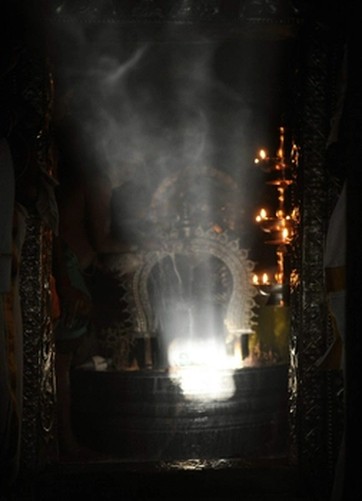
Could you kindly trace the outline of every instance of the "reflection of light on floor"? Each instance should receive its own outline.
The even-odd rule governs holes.
[[[245,462],[239,459],[231,459],[188,459],[184,460],[164,461],[159,464],[158,467],[159,470],[188,470],[192,471],[205,470],[222,470],[227,469],[233,467],[238,467],[245,466]]]
[[[169,349],[170,375],[174,382],[179,385],[184,395],[188,399],[207,400],[225,400],[231,398],[235,391],[235,384],[233,376],[233,369],[235,369],[235,361],[234,357],[227,356],[224,346],[214,341],[195,341],[189,340],[185,341],[175,340],[171,345]]]

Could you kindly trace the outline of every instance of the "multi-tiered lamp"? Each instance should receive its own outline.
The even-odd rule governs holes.
[[[274,276],[270,278],[265,272],[260,276],[254,274],[254,281],[255,285],[259,286],[261,292],[270,294],[273,293],[275,298],[282,304],[285,302],[289,288],[289,277],[286,271],[286,258],[288,251],[288,247],[294,238],[298,221],[298,213],[296,209],[288,211],[286,207],[286,197],[288,188],[294,183],[294,172],[298,162],[299,149],[293,142],[288,159],[285,153],[285,131],[284,127],[280,127],[279,147],[275,156],[271,158],[264,149],[259,150],[258,157],[253,161],[265,172],[269,174],[266,183],[275,187],[277,191],[278,199],[277,209],[273,215],[269,215],[267,209],[261,208],[255,219],[263,231],[269,235],[265,243],[270,245],[274,245],[276,249],[277,266],[277,270]]]

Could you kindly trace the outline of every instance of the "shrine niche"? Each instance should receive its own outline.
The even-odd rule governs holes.
[[[125,303],[127,323],[117,322],[107,324],[96,332],[109,367],[99,372],[81,367],[73,371],[74,417],[79,436],[86,445],[119,458],[146,460],[168,460],[210,459],[214,456],[265,457],[286,453],[288,422],[288,358],[286,354],[289,334],[283,306],[272,307],[270,321],[279,323],[285,332],[277,334],[284,345],[284,356],[271,355],[277,344],[270,338],[267,348],[263,338],[268,329],[259,324],[260,293],[253,281],[254,262],[250,258],[250,251],[241,247],[239,231],[246,214],[239,207],[240,191],[232,176],[214,168],[197,169],[188,167],[164,179],[151,197],[147,214],[148,234],[160,244],[153,251],[135,250],[133,256],[113,255],[105,258],[105,265],[122,284],[124,292],[119,306]],[[267,405],[263,395],[266,390],[269,394]],[[205,415],[204,425],[196,416]],[[250,405],[252,410],[246,413],[242,409]],[[88,425],[84,425],[85,411]],[[214,438],[219,445],[212,445]]]
[[[326,94],[336,60],[335,41],[293,4],[277,2],[233,2],[229,10],[224,2],[181,2],[171,6],[171,2],[104,3],[75,1],[60,2],[47,13],[50,65],[39,70],[44,122],[51,126],[49,104],[54,85],[70,99],[76,125],[83,131],[84,158],[107,166],[115,192],[129,181],[140,183],[148,213],[142,231],[162,235],[163,249],[136,252],[129,263],[133,272],[126,277],[116,255],[106,260],[116,290],[122,280],[120,301],[124,310],[119,323],[118,301],[110,301],[96,333],[107,371],[77,368],[73,374],[76,428],[84,441],[101,448],[111,448],[115,458],[160,453],[152,439],[144,450],[136,448],[137,432],[131,429],[129,443],[122,452],[122,434],[112,444],[112,433],[97,444],[91,443],[100,429],[119,430],[109,425],[118,403],[111,398],[111,410],[102,424],[93,400],[106,388],[114,395],[114,386],[125,389],[125,401],[137,387],[146,405],[140,407],[140,420],[147,415],[156,399],[164,410],[165,402],[174,398],[187,413],[191,402],[179,393],[180,380],[170,378],[168,358],[154,352],[155,364],[152,368],[152,350],[157,350],[154,332],[167,330],[167,319],[158,323],[155,307],[161,276],[168,275],[169,286],[174,286],[182,269],[184,284],[202,284],[198,277],[203,267],[219,279],[219,289],[205,282],[213,297],[203,296],[203,303],[217,303],[217,317],[209,316],[222,331],[226,355],[237,356],[239,366],[231,368],[236,389],[226,409],[224,403],[196,408],[206,417],[214,412],[218,415],[209,428],[193,428],[189,443],[196,437],[195,458],[237,453],[246,458],[272,457],[275,453],[301,463],[323,465],[328,469],[335,456],[335,445],[328,440],[338,412],[331,400],[339,381],[323,380],[314,368],[315,357],[324,351],[329,333],[324,306],[320,302],[324,225],[331,194],[320,187],[325,186],[323,154],[332,97]],[[292,269],[296,271],[290,294],[287,334],[279,346],[272,335],[258,344],[258,314],[265,298],[252,279],[254,273],[274,266],[274,255],[264,244],[254,221],[254,212],[265,203],[264,177],[252,166],[256,150],[267,143],[271,151],[276,149],[275,132],[283,124],[299,143],[302,159],[293,194],[293,207],[303,207],[295,237],[290,247]],[[40,227],[35,210],[24,255],[23,293],[26,300],[25,330],[26,374],[25,465],[32,465],[38,442],[35,416],[40,415],[42,442],[54,444],[54,423],[49,404],[55,395],[52,385],[53,353],[51,325],[27,313],[49,310],[49,297],[29,294],[30,289],[44,292],[39,283],[49,270],[50,235]],[[234,421],[234,413],[247,417],[242,408],[267,382],[269,373],[280,390],[270,397],[270,407],[257,427],[252,417],[250,422]],[[235,434],[228,434],[225,447],[213,450],[205,446],[204,438],[223,437],[222,420],[230,410],[228,421]],[[180,439],[185,428],[181,426],[174,446],[164,453],[168,460],[187,456]],[[43,167],[49,151],[46,126],[36,140]],[[171,356],[177,373],[187,358],[184,348]],[[32,400],[30,395],[40,384],[52,398]],[[89,430],[81,430],[87,407],[94,413]],[[138,364],[128,358],[130,344],[138,345]],[[187,329],[187,308],[179,309],[179,325]],[[163,437],[161,423],[170,416],[161,415],[157,438]],[[250,385],[248,395],[239,392],[245,381]],[[201,304],[195,323],[204,323]],[[248,426],[257,432],[245,442]],[[22,96],[34,101],[33,88]],[[195,286],[187,299],[201,294]],[[181,345],[176,338],[169,340],[173,347]],[[122,415],[121,422],[130,424],[129,416]],[[254,408],[264,410],[262,398]],[[92,383],[95,393],[84,391]],[[307,50],[301,59],[300,44]],[[134,409],[131,397],[127,411]],[[142,434],[147,436],[147,419]],[[299,33],[305,19],[307,28]],[[267,437],[262,446],[257,439]],[[30,273],[36,267],[42,274]],[[73,55],[69,66],[66,55]]]
[[[228,30],[208,31],[208,21],[201,27],[185,24],[183,33],[168,29],[167,22],[161,32],[129,31],[122,23],[122,15],[114,25],[86,24],[70,9],[71,19],[66,19],[64,7],[52,18],[51,46],[54,54],[56,98],[66,96],[68,117],[79,140],[74,160],[100,166],[112,183],[112,223],[114,232],[121,237],[138,233],[138,242],[127,255],[102,255],[105,273],[116,286],[97,290],[97,283],[102,284],[102,271],[94,276],[94,296],[100,304],[98,322],[92,332],[98,347],[95,366],[85,360],[73,369],[74,417],[81,440],[101,451],[111,449],[116,458],[128,456],[121,446],[128,432],[133,435],[126,450],[132,459],[140,453],[136,444],[144,441],[148,427],[159,426],[148,421],[149,411],[135,401],[131,406],[142,423],[139,436],[132,428],[131,414],[118,415],[117,386],[138,384],[140,398],[154,400],[161,409],[175,398],[180,399],[177,406],[194,420],[193,407],[205,406],[205,419],[215,403],[219,408],[216,422],[204,427],[200,421],[189,438],[196,443],[192,458],[215,455],[267,456],[286,453],[289,348],[290,334],[287,318],[280,316],[281,334],[257,332],[259,311],[265,307],[259,289],[253,281],[254,267],[274,267],[274,255],[259,244],[260,238],[253,217],[263,198],[264,188],[259,171],[252,165],[255,149],[280,120],[287,120],[283,113],[291,92],[274,85],[284,75],[293,50],[293,38],[288,35],[269,39],[228,36]],[[230,415],[231,433],[225,443],[236,443],[232,450],[207,450],[202,446],[214,432],[223,440],[223,412]],[[154,446],[162,438],[155,434],[146,450],[151,458],[186,459],[187,452],[177,442],[165,452]],[[99,397],[82,395],[82,386],[89,386],[108,395],[108,412],[104,422],[92,404]],[[255,377],[255,410],[248,416],[240,410],[248,405],[248,397],[240,392],[245,378],[253,389]],[[275,394],[264,408],[263,385],[267,384],[269,372],[275,376]],[[169,418],[182,436],[183,425],[170,407],[170,415],[160,413],[160,423]],[[81,426],[85,411],[91,416],[89,429]],[[147,395],[147,389],[158,385],[167,390]],[[267,50],[269,55],[261,66],[256,59]],[[233,414],[242,414],[239,421]]]

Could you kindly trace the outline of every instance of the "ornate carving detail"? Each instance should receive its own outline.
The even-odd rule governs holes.
[[[29,50],[24,50],[16,71],[16,79],[20,101],[23,105],[24,118],[21,125],[21,131],[27,144],[28,152],[34,165],[20,165],[24,172],[28,169],[41,180],[38,188],[38,196],[34,206],[28,208],[27,229],[22,255],[20,293],[22,302],[24,350],[24,397],[22,445],[22,467],[24,471],[36,469],[52,453],[51,448],[54,444],[55,410],[54,344],[51,317],[50,277],[51,269],[51,230],[49,226],[49,208],[53,205],[49,202],[50,192],[42,181],[51,173],[53,163],[49,125],[52,100],[52,83],[42,54],[35,55]]]
[[[136,18],[140,20],[160,20],[164,19],[164,13],[163,9],[159,6],[157,1],[153,0],[141,0],[136,7],[132,7],[131,14],[132,18]]]
[[[297,453],[304,467],[318,475],[322,467],[329,468],[331,449],[334,455],[336,445],[326,441],[326,413],[329,433],[335,425],[334,418],[328,423],[336,404],[331,402],[338,382],[332,381],[332,398],[330,382],[315,368],[315,361],[324,352],[328,331],[326,308],[323,298],[323,240],[328,202],[325,187],[324,154],[326,141],[328,108],[326,89],[329,84],[328,65],[328,48],[325,44],[326,35],[317,24],[309,34],[306,66],[301,72],[307,79],[299,84],[305,87],[305,99],[301,104],[300,128],[298,142],[302,149],[300,186],[301,228],[299,239],[295,242],[293,264],[299,275],[292,292],[292,322],[290,392],[292,416],[292,434]],[[39,458],[39,443],[51,437],[53,421],[51,408],[54,402],[53,359],[52,334],[48,314],[49,300],[48,265],[49,236],[36,216],[29,217],[27,236],[23,250],[21,292],[24,315],[24,396],[23,451],[22,460],[26,467],[37,467]],[[59,1],[53,8],[52,18],[68,21],[73,15],[85,21],[136,21],[137,10],[131,7],[131,2],[104,1],[100,12],[98,1]],[[300,22],[299,12],[291,3],[290,10],[279,10],[284,1],[254,1],[240,3],[239,19],[248,23],[277,23],[280,18]],[[149,1],[136,4],[143,19],[150,21],[161,18],[170,12],[165,6],[166,2]],[[192,16],[216,20],[218,13],[226,14],[223,9],[217,10],[217,2],[199,2],[195,2]],[[151,254],[147,257],[147,265],[135,279],[134,286],[144,301],[145,296],[144,281],[157,257]],[[23,96],[34,105],[41,119],[44,108],[39,86],[25,89]],[[202,249],[203,237],[198,236],[188,252]],[[215,256],[221,256],[219,242],[215,241],[213,245]],[[139,321],[140,328],[147,324],[147,316],[143,315]],[[233,307],[230,311],[231,316],[243,322]],[[239,258],[235,255],[230,262],[232,267]],[[43,70],[38,68],[31,72],[43,75]],[[24,73],[24,80],[29,73],[29,67]]]
[[[115,0],[104,0],[100,5],[100,2],[96,0],[86,0],[64,1],[59,1],[53,5],[51,15],[59,19],[68,20],[77,18],[86,21],[109,20],[125,13],[124,7],[121,7]]]
[[[180,254],[191,258],[195,256],[208,255],[216,257],[223,263],[231,273],[233,284],[232,293],[228,304],[225,324],[230,333],[241,331],[250,332],[253,320],[255,303],[253,299],[256,294],[256,288],[252,285],[251,276],[254,264],[248,257],[247,251],[239,248],[239,241],[230,239],[226,233],[217,234],[211,230],[206,231],[199,227],[195,229],[194,234],[188,238],[174,238],[165,242],[165,248],[161,251],[146,253],[144,265],[136,271],[133,281],[133,288],[137,309],[136,330],[145,334],[150,331],[152,323],[152,308],[149,300],[148,283],[149,276],[155,264],[162,261],[165,257]]]
[[[38,468],[39,450],[38,441],[40,400],[39,357],[41,350],[42,302],[42,275],[40,243],[41,239],[41,228],[38,219],[31,216],[27,222],[27,231],[22,253],[20,292],[23,313],[24,363],[23,389],[24,405],[23,409],[24,419],[22,430],[22,459],[25,469]]]
[[[24,471],[38,468],[40,461],[46,461],[45,455],[52,451],[44,451],[45,444],[48,448],[54,438],[55,400],[54,351],[50,310],[49,268],[50,258],[50,237],[49,230],[45,230],[37,217],[33,215],[28,217],[26,238],[22,252],[21,281],[20,292],[21,296],[23,316],[24,358],[24,417],[22,435],[22,461]]]
[[[329,464],[336,451],[331,449],[330,433],[338,433],[336,420],[331,418],[338,403],[337,395],[332,399],[330,395],[332,380],[327,378],[316,366],[315,362],[325,352],[329,331],[324,285],[323,252],[328,213],[328,195],[325,162],[325,153],[331,108],[330,96],[327,92],[333,82],[330,74],[332,45],[327,33],[316,23],[311,25],[304,53],[306,57],[301,73],[306,78],[300,83],[304,90],[301,109],[304,116],[299,116],[302,153],[302,167],[299,182],[299,193],[302,212],[299,240],[295,242],[294,264],[300,273],[300,280],[296,285],[292,295],[293,307],[293,320],[292,355],[296,372],[297,391],[296,396],[296,434],[298,453],[300,464],[312,481],[317,481],[320,488],[328,489],[329,478],[322,477],[331,473]]]
[[[24,416],[22,442],[22,460],[24,470],[37,468],[40,462],[46,462],[54,444],[55,436],[55,393],[54,348],[53,329],[50,314],[51,309],[50,304],[51,299],[49,282],[51,257],[51,244],[50,231],[44,228],[37,216],[33,215],[28,218],[27,227],[27,237],[25,241],[22,255],[21,292],[24,332]]]
[[[243,23],[244,29],[249,33],[256,37],[286,38],[295,36],[299,27],[303,21],[303,16],[300,10],[291,1],[279,0],[247,0],[240,6],[239,18]]]
[[[220,5],[220,1],[216,0],[209,1],[205,0],[197,2],[191,0],[186,1],[178,1],[172,8],[170,12],[170,17],[174,19],[183,20],[209,20],[215,18],[219,13]]]
[[[41,305],[42,312],[41,339],[41,351],[40,362],[41,366],[40,377],[40,427],[43,440],[50,446],[55,437],[55,388],[55,352],[53,326],[50,315],[51,309],[51,298],[50,281],[52,257],[51,252],[51,247],[52,239],[50,229],[44,228],[41,235],[42,290]]]
[[[241,0],[231,5],[222,0],[179,0],[175,1],[147,0],[139,0],[135,2],[122,2],[115,0],[104,0],[101,5],[95,0],[88,1],[84,0],[67,0],[53,5],[50,10],[50,17],[56,20],[64,20],[76,19],[82,22],[131,22],[151,23],[169,21],[180,23],[216,22],[221,23],[230,22],[234,24],[249,22],[262,24],[299,23],[301,19],[300,11],[295,4],[289,0]]]
[[[151,22],[169,19],[181,21],[202,20],[213,18],[219,13],[220,0],[204,1],[206,0],[196,2],[192,0],[184,1],[178,0],[178,1],[140,0],[136,2],[121,2],[114,0],[108,0],[102,3],[101,8],[98,1],[72,0],[74,1],[62,2],[54,6],[51,16],[60,19],[76,18],[80,20],[95,21],[99,21],[103,22],[107,20],[120,21],[132,20],[137,21],[149,21]]]
[[[279,20],[291,19],[300,16],[300,9],[294,2],[287,0],[245,0],[240,7],[240,17],[243,17],[247,19],[274,19]]]

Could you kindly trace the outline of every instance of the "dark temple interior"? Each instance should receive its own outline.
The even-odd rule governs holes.
[[[0,387],[1,484],[0,501],[197,499],[220,500],[356,501],[361,495],[361,352],[360,263],[361,171],[359,147],[362,143],[361,57],[357,2],[304,2],[289,0],[87,0],[6,0],[1,8],[0,103],[0,276],[1,362]]]

